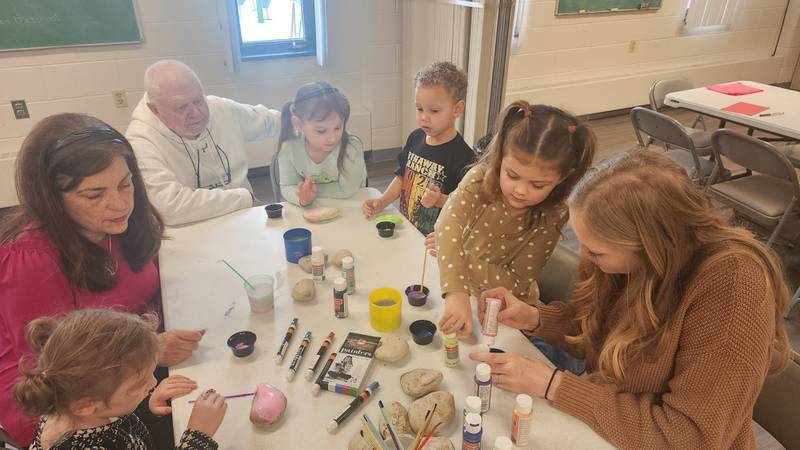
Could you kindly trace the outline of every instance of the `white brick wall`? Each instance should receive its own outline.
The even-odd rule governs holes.
[[[0,154],[16,151],[22,139],[36,121],[50,114],[71,111],[85,112],[99,117],[124,131],[132,111],[142,94],[142,79],[144,68],[161,58],[178,58],[194,68],[204,83],[208,93],[232,98],[245,103],[261,103],[279,110],[302,83],[322,79],[330,81],[348,95],[354,108],[353,126],[358,125],[360,137],[375,150],[403,145],[399,127],[400,75],[400,19],[399,0],[332,0],[329,4],[329,66],[319,68],[313,58],[294,58],[241,63],[237,72],[232,69],[229,25],[224,0],[136,0],[145,42],[135,45],[81,47],[2,53],[0,57]],[[28,102],[31,120],[14,120],[9,100],[21,98]],[[270,158],[262,149],[273,147],[269,142],[250,147],[251,165],[264,165]],[[127,89],[129,108],[113,107],[110,90]]]
[[[658,12],[555,17],[555,0],[518,0],[525,2],[519,46],[510,59],[506,102],[522,98],[533,102],[557,104],[579,114],[607,111],[647,103],[648,86],[656,79],[683,75],[699,85],[738,79],[749,79],[770,83],[790,81],[800,50],[800,34],[799,30],[800,6],[792,6],[788,15],[777,53],[772,57],[787,0],[743,0],[732,29],[726,33],[689,36],[682,36],[678,30],[683,0],[664,0]],[[631,39],[636,41],[636,50],[630,54],[628,46]]]

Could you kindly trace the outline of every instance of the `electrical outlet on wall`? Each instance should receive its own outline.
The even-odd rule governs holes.
[[[125,90],[115,90],[111,92],[112,94],[112,100],[114,105],[118,108],[124,108],[128,107],[127,95]]]
[[[11,105],[16,119],[25,119],[30,118],[29,112],[25,99],[19,100],[11,100]]]
[[[629,41],[628,51],[629,53],[633,53],[635,51],[636,45],[636,41],[634,40],[630,40],[632,41]]]

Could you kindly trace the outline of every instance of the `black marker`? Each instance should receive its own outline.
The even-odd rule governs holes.
[[[314,375],[317,368],[323,357],[325,352],[330,345],[335,336],[334,332],[330,332],[329,334],[320,347],[317,353],[314,361],[310,367],[306,370],[305,377],[306,380],[311,381]]]
[[[303,355],[309,344],[312,338],[312,334],[309,330],[305,335],[302,342],[297,351],[292,361],[290,366],[289,371],[286,377],[286,381],[291,381],[296,373]]]
[[[276,364],[280,364],[282,361],[288,347],[290,341],[299,323],[298,318],[294,317],[289,327],[281,345],[278,351],[275,356],[275,360]]]
[[[336,418],[329,423],[326,428],[330,432],[332,432],[365,402],[373,393],[379,389],[379,381],[375,381],[369,385],[360,395],[353,399],[346,409]]]

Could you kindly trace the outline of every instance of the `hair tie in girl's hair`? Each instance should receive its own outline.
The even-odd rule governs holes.
[[[572,134],[577,130],[576,125],[569,125],[567,128],[569,133]]]

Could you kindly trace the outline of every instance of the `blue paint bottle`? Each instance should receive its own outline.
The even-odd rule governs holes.
[[[480,415],[475,413],[469,413],[466,417],[466,425],[463,431],[462,444],[462,450],[481,450],[482,430],[482,419]]]

